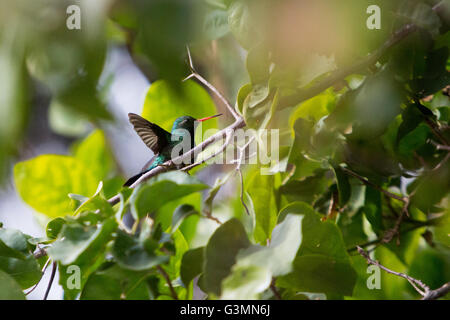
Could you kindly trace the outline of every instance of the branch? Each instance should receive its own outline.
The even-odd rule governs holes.
[[[383,193],[387,196],[394,199],[398,200],[402,202],[406,205],[407,204],[409,204],[409,197],[405,197],[399,196],[390,192],[371,182],[366,178],[365,178],[350,170],[344,167],[340,168],[346,173],[356,178],[365,184]]]
[[[385,271],[389,273],[403,278],[407,280],[414,288],[418,293],[424,297],[426,297],[429,292],[431,291],[430,288],[421,281],[417,279],[411,277],[405,274],[390,270],[382,265],[377,261],[371,259],[369,255],[365,250],[360,247],[357,247],[358,252],[366,259],[368,263],[377,266]]]
[[[195,78],[199,81],[215,94],[216,94],[218,98],[219,98],[226,107],[233,117],[237,120],[241,118],[241,117],[231,105],[225,97],[210,83],[198,73],[195,69],[190,51],[189,46],[186,46],[188,57],[189,66],[191,71],[191,74],[183,80],[183,81],[187,80],[191,78]]]
[[[282,298],[275,284],[276,280],[275,278],[272,278],[271,285],[270,283],[270,288],[277,300],[282,300]]]
[[[225,141],[221,148],[206,158],[201,160],[198,162],[190,165],[183,168],[182,171],[188,171],[197,166],[210,160],[210,159],[214,158],[220,154],[225,151],[226,147],[231,143],[231,139],[233,138],[233,133],[235,133],[231,130],[225,129],[224,137],[225,135]]]
[[[52,265],[52,269],[49,282],[44,296],[43,300],[47,300],[48,296],[49,293],[55,277],[57,266],[57,262],[54,261]]]
[[[169,277],[165,270],[160,266],[158,265],[156,268],[162,275],[165,279],[169,287],[171,294],[173,298],[173,299],[178,300],[178,298],[177,294],[174,289],[171,282]]]
[[[415,24],[407,24],[395,32],[393,34],[383,45],[371,54],[350,66],[339,69],[331,73],[328,77],[313,84],[307,88],[302,88],[293,95],[282,97],[279,104],[279,108],[295,105],[301,102],[309,99],[317,95],[332,86],[336,83],[343,80],[349,75],[363,71],[378,61],[388,50],[419,29]],[[443,10],[445,1],[441,1],[432,8],[433,11],[438,12]]]
[[[437,289],[429,291],[422,299],[423,300],[434,300],[444,296],[448,293],[450,292],[450,282],[448,282],[444,284],[444,285]]]

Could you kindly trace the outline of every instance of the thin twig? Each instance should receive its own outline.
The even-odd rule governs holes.
[[[57,267],[57,263],[55,260],[52,265],[52,269],[49,282],[44,296],[43,300],[47,300],[49,293],[55,277]]]
[[[44,266],[41,271],[41,275],[37,283],[28,291],[23,294],[28,295],[34,291],[39,284],[42,279],[49,264],[51,260],[49,257],[46,262]]]
[[[240,119],[241,117],[232,106],[224,96],[210,83],[198,73],[195,69],[190,51],[189,46],[186,46],[188,57],[189,66],[191,71],[191,74],[183,80],[187,80],[191,78],[195,78],[199,81],[215,94],[222,102],[226,107],[228,110],[236,120]]]
[[[344,167],[340,168],[346,173],[356,178],[365,184],[383,193],[389,197],[400,201],[404,203],[409,203],[409,199],[410,198],[406,197],[399,196],[390,192],[371,182],[366,178],[361,176],[354,172]]]
[[[278,291],[277,286],[276,288],[275,283],[276,279],[274,278],[273,277],[270,285],[270,288],[277,300],[282,300],[282,298],[279,292]]]
[[[450,146],[436,143],[436,142],[430,139],[429,142],[437,148],[437,150],[443,150],[450,151]]]
[[[366,259],[368,263],[377,266],[385,271],[389,273],[403,278],[407,280],[414,288],[418,293],[424,297],[431,291],[430,288],[421,281],[417,279],[411,277],[403,273],[397,272],[389,269],[378,262],[370,258],[369,254],[363,249],[361,247],[357,247],[358,252]]]
[[[206,158],[199,161],[195,163],[182,168],[182,171],[188,171],[197,166],[208,161],[213,158],[214,158],[226,150],[227,146],[231,143],[231,139],[233,138],[233,131],[231,130],[226,130],[225,133],[225,141],[221,148]]]
[[[177,300],[179,299],[176,292],[173,287],[170,279],[168,275],[164,269],[160,266],[159,265],[156,267],[157,269],[165,279],[167,283],[170,290],[171,294],[173,298],[173,299]]]

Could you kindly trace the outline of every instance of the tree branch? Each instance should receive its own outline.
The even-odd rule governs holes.
[[[173,287],[170,279],[168,275],[164,269],[160,266],[159,265],[156,267],[157,269],[165,279],[168,285],[170,291],[173,298],[173,299],[177,300],[179,299],[176,292],[175,291]]]
[[[191,72],[189,76],[184,79],[184,81],[189,79],[191,78],[195,78],[199,81],[215,94],[217,95],[217,96],[222,102],[231,114],[236,120],[240,119],[241,117],[232,106],[224,96],[210,83],[198,73],[195,69],[190,51],[189,46],[186,46],[186,48],[188,56],[188,61]]]
[[[407,280],[413,287],[422,297],[422,300],[434,300],[444,296],[450,292],[450,282],[446,283],[440,287],[434,290],[432,290],[425,284],[420,280],[414,278],[402,273],[391,270],[386,267],[382,265],[377,261],[371,259],[368,253],[360,247],[358,245],[357,249],[360,254],[366,259],[368,263],[377,266],[385,271],[389,273],[403,278]]]
[[[363,249],[361,247],[357,247],[358,252],[366,259],[368,263],[377,266],[385,271],[389,273],[403,278],[407,280],[414,288],[418,293],[424,297],[431,291],[430,288],[421,281],[417,279],[411,277],[405,274],[391,270],[385,267],[378,262],[370,258],[369,254]]]
[[[361,176],[354,172],[344,167],[340,168],[346,173],[356,178],[365,184],[383,193],[387,196],[394,199],[398,200],[404,203],[405,204],[409,204],[409,197],[404,196],[406,197],[399,196],[390,192],[371,182],[366,178]]]
[[[395,32],[393,34],[384,44],[371,54],[352,65],[337,70],[333,72],[323,80],[319,80],[307,88],[301,88],[294,94],[280,98],[279,108],[288,107],[309,99],[317,95],[332,86],[336,83],[343,80],[349,75],[363,71],[378,61],[388,50],[419,29],[415,24],[407,24]],[[438,12],[443,10],[445,1],[441,1],[432,8],[433,11]]]

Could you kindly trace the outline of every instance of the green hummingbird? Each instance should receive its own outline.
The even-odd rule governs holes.
[[[195,138],[195,130],[198,123],[220,116],[221,114],[211,116],[199,119],[196,119],[190,116],[186,116],[178,117],[174,122],[170,133],[153,123],[134,113],[129,113],[128,115],[130,123],[133,125],[135,131],[146,145],[153,151],[154,155],[144,167],[140,173],[128,179],[124,185],[125,186],[129,186],[139,179],[142,175],[158,166],[163,164],[174,157],[180,156],[182,154],[183,148],[180,149],[180,153],[175,155],[172,154],[173,148],[184,141],[186,138],[190,139],[189,144],[189,149],[192,149],[195,145],[194,136]],[[193,160],[194,155],[192,155],[192,162]]]

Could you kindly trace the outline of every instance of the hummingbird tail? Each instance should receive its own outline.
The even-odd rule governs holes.
[[[133,176],[127,180],[123,186],[129,187],[135,182],[144,174],[148,171],[144,171],[140,173],[134,176]]]

